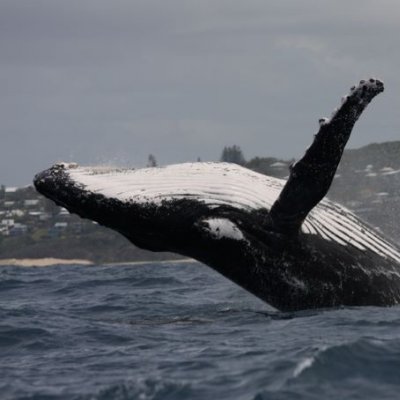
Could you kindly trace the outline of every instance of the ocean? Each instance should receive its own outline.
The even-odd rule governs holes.
[[[38,400],[63,399],[87,400],[132,399],[144,400],[217,399],[257,400],[274,399],[399,399],[400,393],[400,307],[384,308],[369,307],[306,311],[293,313],[277,312],[202,264],[187,262],[175,262],[87,266],[57,266],[42,268],[0,267],[0,399]]]

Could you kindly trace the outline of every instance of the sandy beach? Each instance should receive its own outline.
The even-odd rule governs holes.
[[[51,258],[29,259],[21,259],[11,258],[9,259],[0,259],[0,266],[8,266],[13,265],[11,266],[32,267],[45,267],[57,265],[61,264],[66,265],[93,265],[93,262],[89,260],[77,259],[65,259]]]
[[[11,258],[7,259],[0,259],[0,266],[9,266],[32,267],[47,267],[57,265],[75,265],[90,266],[95,264],[92,261],[83,259],[65,259],[51,258],[29,259],[22,259]],[[176,264],[189,262],[195,260],[188,258],[184,259],[177,259],[154,261],[149,260],[143,261],[131,261],[111,263],[106,263],[102,265],[114,266],[133,265],[138,265],[151,263],[164,264],[172,263]]]

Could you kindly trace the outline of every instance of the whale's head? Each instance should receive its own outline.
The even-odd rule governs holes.
[[[99,166],[95,167],[82,167],[74,163],[58,163],[37,174],[34,179],[34,185],[40,193],[71,212],[92,220],[118,231],[140,247],[152,250],[173,251],[195,256],[199,242],[211,247],[233,242],[243,245],[248,244],[247,235],[254,235],[255,229],[280,191],[282,184],[280,180],[262,176],[239,166],[225,163],[198,163],[175,165],[162,168],[126,169]],[[253,188],[259,188],[259,192]]]
[[[53,201],[60,206],[67,206],[70,211],[74,201],[79,197],[78,188],[69,180],[67,171],[77,167],[77,164],[73,163],[57,163],[50,168],[36,174],[33,181],[35,187],[37,191]]]

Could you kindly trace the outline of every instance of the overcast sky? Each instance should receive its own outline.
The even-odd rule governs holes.
[[[359,147],[368,143],[400,139],[400,0],[348,0],[344,1],[310,0],[61,0],[0,0],[0,183],[11,185],[29,184],[35,173],[60,160],[91,164],[104,163],[143,166],[149,153],[153,153],[161,164],[197,160],[218,160],[224,145],[240,145],[247,159],[256,156],[299,157],[310,143],[320,117],[329,116],[351,85],[366,77],[375,76],[385,80],[386,92],[375,99],[356,127],[348,147]]]

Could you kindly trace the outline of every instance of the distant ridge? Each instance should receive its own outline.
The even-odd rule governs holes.
[[[391,142],[376,143],[372,143],[357,149],[351,149],[345,150],[339,169],[347,168],[350,165],[354,167],[360,167],[371,164],[378,168],[391,167],[395,169],[400,169],[400,141],[389,141]]]
[[[343,204],[352,210],[362,218],[374,226],[379,228],[390,238],[396,242],[400,242],[400,226],[399,222],[400,208],[400,140],[381,143],[373,143],[357,149],[346,150],[338,169],[336,178],[329,192],[328,197]]]

